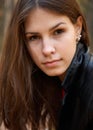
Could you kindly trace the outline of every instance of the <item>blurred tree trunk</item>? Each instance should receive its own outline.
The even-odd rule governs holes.
[[[4,33],[5,33],[8,26],[11,15],[11,12],[13,8],[13,0],[5,0],[4,7]]]
[[[93,41],[92,43],[93,39],[93,0],[77,0],[82,8],[83,11],[85,15],[86,21],[87,22],[90,35],[91,49],[92,53],[93,51]]]
[[[8,26],[11,16],[11,14],[14,8],[15,4],[17,0],[4,0],[4,33],[6,33],[6,30]]]
[[[89,5],[86,11],[86,16],[88,17],[86,17],[89,29],[91,42],[91,49],[93,53],[93,0],[90,0],[88,1]],[[87,10],[88,10],[88,11],[87,12]]]
[[[2,46],[3,33],[4,21],[3,23],[4,18],[3,20],[4,17],[3,16],[4,12],[3,14],[4,2],[4,0],[0,0],[0,51]]]
[[[15,4],[16,4],[17,0],[0,0],[0,53],[1,51],[3,42],[4,36],[6,32],[9,22],[11,18],[11,13],[13,12]]]

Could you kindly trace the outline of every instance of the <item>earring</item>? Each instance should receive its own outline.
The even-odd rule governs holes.
[[[77,44],[79,42],[82,36],[83,35],[79,34],[76,40]]]

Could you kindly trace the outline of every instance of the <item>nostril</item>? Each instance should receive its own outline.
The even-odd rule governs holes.
[[[52,39],[48,37],[45,37],[42,42],[42,51],[44,55],[49,55],[55,53],[54,41],[52,41]]]
[[[48,47],[43,47],[42,51],[44,55],[49,55],[55,53],[55,48],[51,46],[46,46]]]

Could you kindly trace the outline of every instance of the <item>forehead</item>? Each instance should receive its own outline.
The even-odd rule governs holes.
[[[47,10],[43,9],[37,9],[39,8],[32,10],[29,14],[25,21],[25,25],[26,29],[29,29],[31,26],[32,29],[39,28],[41,26],[45,27],[50,26],[51,27],[53,25],[57,24],[58,22],[62,22],[66,24],[69,23],[71,24],[71,22],[69,18],[70,17],[68,17],[64,15],[60,14]]]

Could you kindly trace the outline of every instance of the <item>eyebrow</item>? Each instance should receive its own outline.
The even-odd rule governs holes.
[[[53,30],[62,24],[67,24],[63,22],[61,22],[57,24],[48,30],[51,31]],[[37,32],[25,32],[25,35],[30,34],[36,34],[36,35],[40,33]]]
[[[53,30],[62,24],[66,24],[63,22],[61,22],[59,23],[51,28],[50,27],[49,31]]]

